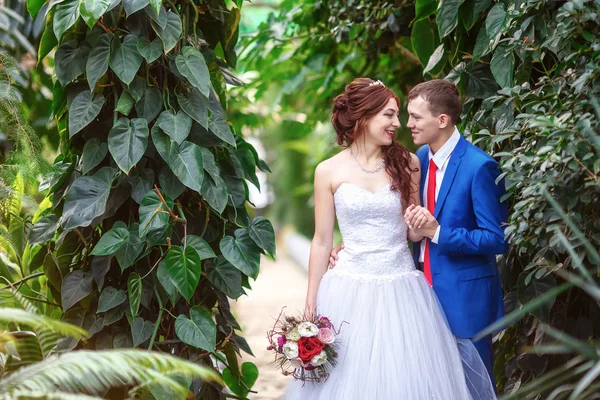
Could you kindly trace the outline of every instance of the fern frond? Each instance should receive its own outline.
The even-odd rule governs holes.
[[[0,308],[0,322],[12,322],[14,323],[28,325],[35,329],[46,329],[65,336],[71,336],[78,339],[82,339],[88,336],[87,332],[83,329],[74,325],[52,319],[45,316],[31,313],[23,310],[12,308]]]
[[[180,392],[187,393],[187,389],[168,376],[174,373],[185,374],[205,380],[217,381],[222,384],[222,380],[216,371],[208,367],[195,364],[164,353],[150,352],[135,349],[121,350],[91,351],[76,351],[49,358],[41,362],[22,368],[0,380],[0,399],[3,394],[9,394],[17,390],[27,390],[43,392],[52,391],[56,388],[68,392],[82,392],[100,395],[112,387],[135,386],[160,379],[160,383]]]
[[[102,400],[102,397],[91,396],[83,394],[76,394],[54,390],[51,392],[29,391],[25,390],[18,390],[11,393],[10,396],[4,396],[0,395],[0,400],[8,399],[15,400],[86,400]]]

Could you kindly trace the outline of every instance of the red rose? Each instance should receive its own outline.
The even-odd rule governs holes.
[[[301,337],[298,342],[299,354],[299,358],[305,363],[310,362],[314,356],[318,354],[324,349],[325,345],[316,337]]]

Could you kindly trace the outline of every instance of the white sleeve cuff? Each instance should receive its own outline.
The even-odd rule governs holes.
[[[434,235],[432,239],[431,238],[432,243],[438,244],[436,243],[438,243],[441,227],[439,224]]]

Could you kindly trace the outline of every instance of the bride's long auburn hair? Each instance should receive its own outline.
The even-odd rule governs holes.
[[[333,112],[331,121],[336,133],[338,145],[349,147],[364,131],[367,121],[378,114],[393,97],[400,106],[400,100],[395,93],[381,84],[371,84],[376,82],[368,78],[357,78],[345,87],[345,91],[333,99]],[[410,153],[405,147],[393,140],[391,145],[382,147],[382,153],[385,164],[385,170],[392,179],[391,189],[400,193],[404,209],[407,207],[411,190]]]

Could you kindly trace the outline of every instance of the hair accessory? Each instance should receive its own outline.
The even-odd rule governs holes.
[[[376,80],[378,81],[375,81],[369,84],[368,86],[381,85],[385,87],[385,86],[380,80]]]

